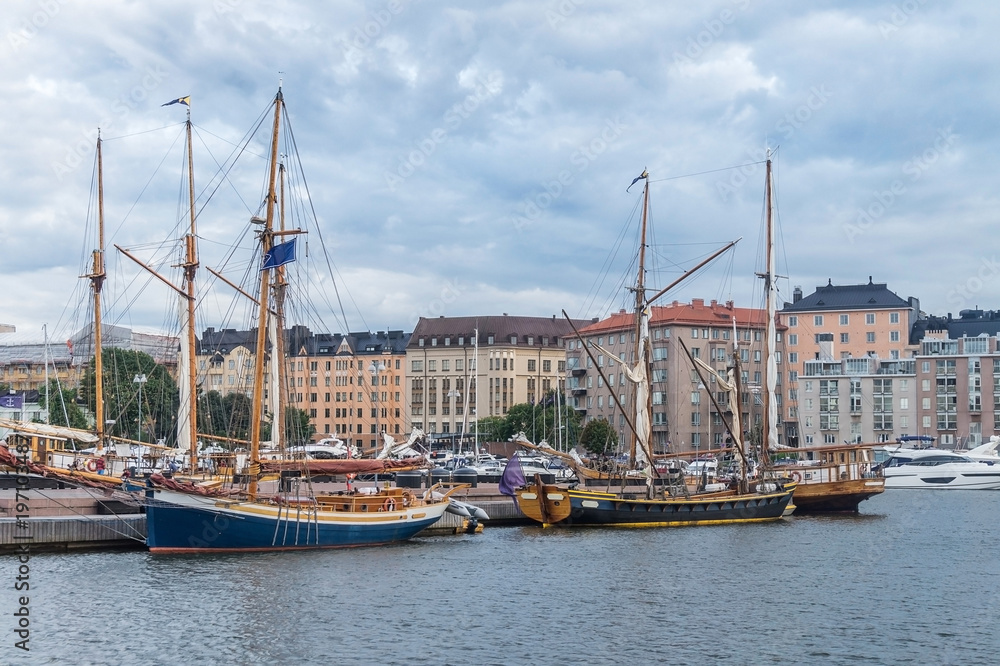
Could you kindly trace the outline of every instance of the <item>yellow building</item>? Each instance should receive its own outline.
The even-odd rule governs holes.
[[[505,416],[513,404],[538,402],[549,390],[563,391],[565,382],[565,353],[562,340],[573,333],[571,327],[564,318],[503,316],[420,318],[406,348],[406,403],[410,424],[439,439],[472,432],[479,416]],[[578,328],[591,324],[591,320],[574,320]]]

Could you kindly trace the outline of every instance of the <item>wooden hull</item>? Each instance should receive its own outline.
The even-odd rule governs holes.
[[[885,480],[881,478],[862,479],[799,484],[795,491],[794,499],[797,514],[829,512],[858,512],[860,502],[885,491]]]
[[[541,493],[537,487],[530,485],[518,491],[518,503],[524,515],[544,525],[578,526],[667,527],[775,521],[781,518],[792,497],[792,487],[766,494],[739,495],[730,492],[697,496],[689,498],[648,499],[595,491],[568,489],[546,483]]]

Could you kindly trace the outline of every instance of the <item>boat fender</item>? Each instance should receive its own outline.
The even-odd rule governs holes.
[[[87,461],[85,466],[88,471],[92,472],[96,472],[98,467],[95,459],[91,459]]]
[[[791,472],[791,479],[797,483],[800,482],[802,477],[800,473],[796,471],[792,471],[794,472]]]
[[[382,511],[390,511],[388,512],[394,511],[396,507],[394,499],[390,497],[386,499],[382,506]]]

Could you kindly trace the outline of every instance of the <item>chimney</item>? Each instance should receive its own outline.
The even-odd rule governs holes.
[[[793,290],[793,303],[799,302],[802,298],[802,290],[801,286],[795,286]]]
[[[691,304],[694,307],[703,307],[704,305],[704,300],[702,299],[692,299]]]

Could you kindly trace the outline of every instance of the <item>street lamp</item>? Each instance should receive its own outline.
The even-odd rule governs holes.
[[[377,365],[373,359],[368,368],[368,371],[372,376],[375,389],[372,393],[372,401],[375,411],[376,438],[372,448],[377,449],[379,439],[381,435],[380,431],[379,414],[379,402],[378,400],[380,387],[379,378],[379,373],[385,371],[387,366],[381,360]]]
[[[141,445],[141,417],[142,395],[142,385],[147,382],[147,378],[145,374],[136,374],[132,382],[138,384],[138,441]]]

